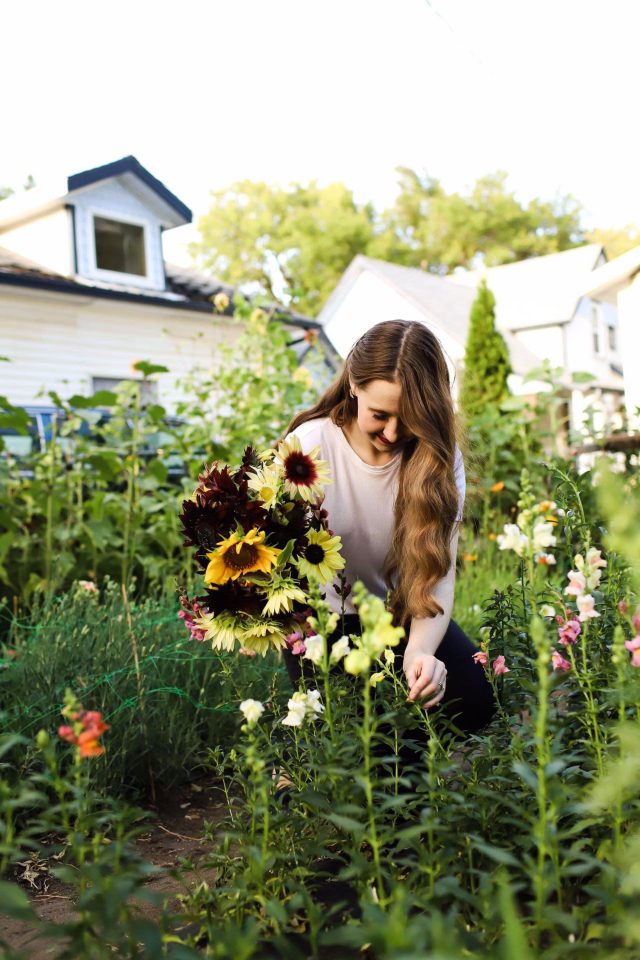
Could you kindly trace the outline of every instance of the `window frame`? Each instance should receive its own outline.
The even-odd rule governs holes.
[[[112,211],[92,207],[88,210],[90,241],[89,246],[91,263],[90,267],[92,275],[109,283],[122,284],[137,286],[153,286],[152,273],[150,267],[150,257],[151,249],[149,239],[149,224],[141,219],[119,214],[115,215]],[[97,262],[96,231],[95,218],[142,228],[145,269],[145,274],[135,274],[101,268]]]

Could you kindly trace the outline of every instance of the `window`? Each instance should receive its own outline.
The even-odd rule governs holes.
[[[598,307],[594,304],[592,304],[591,313],[593,348],[595,354],[600,354],[600,341],[599,318],[599,312]]]
[[[618,348],[617,343],[617,330],[615,326],[609,324],[608,329],[608,345],[610,350],[615,352]]]
[[[133,382],[139,383],[141,387],[141,400],[143,404],[156,403],[158,399],[158,385],[156,381],[142,380],[133,380],[128,378],[92,377],[92,393],[104,390],[109,391],[114,391],[119,384]]]
[[[94,216],[94,225],[96,260],[96,265],[99,269],[141,276],[146,276],[146,266],[144,242],[144,226],[116,221],[101,217]]]

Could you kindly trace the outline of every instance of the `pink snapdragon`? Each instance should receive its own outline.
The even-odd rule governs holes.
[[[577,643],[577,638],[580,634],[582,629],[579,620],[574,618],[558,626],[559,643],[565,646],[571,645]]]
[[[554,649],[551,656],[553,670],[558,670],[566,672],[571,670],[571,663],[563,657],[558,651]]]
[[[510,672],[510,669],[506,665],[505,658],[503,655],[499,655],[493,662],[492,667],[495,676],[499,676]]]
[[[565,588],[564,593],[568,595],[578,597],[582,595],[586,588],[586,579],[584,574],[578,570],[571,570],[567,575],[570,581],[569,585]]]
[[[198,626],[195,621],[195,618],[201,615],[201,608],[195,599],[192,603],[192,610],[180,610],[177,614],[178,618],[183,619],[186,627],[190,630],[190,639],[199,641],[201,642],[205,640],[206,630]]]
[[[302,632],[296,631],[286,636],[285,641],[291,654],[295,656],[300,656],[306,654],[306,647],[303,639]]]
[[[632,624],[637,633],[640,634],[640,606],[638,606],[635,611],[631,619]]]
[[[480,650],[473,654],[473,659],[476,664],[479,664],[485,668],[488,663],[489,658],[486,651]]]
[[[576,602],[579,612],[578,620],[583,623],[590,619],[600,617],[599,612],[595,610],[595,600],[593,596],[587,593],[586,595],[578,596]]]

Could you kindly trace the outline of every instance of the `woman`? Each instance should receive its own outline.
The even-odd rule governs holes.
[[[454,594],[456,552],[465,491],[464,464],[456,440],[456,426],[447,365],[438,339],[418,322],[395,320],[376,324],[357,341],[347,357],[342,373],[313,408],[295,416],[287,434],[296,434],[305,453],[319,446],[321,458],[329,463],[332,481],[324,490],[329,529],[341,536],[347,582],[361,580],[373,594],[388,599],[396,622],[405,626],[407,640],[400,653],[409,698],[429,709],[442,703],[458,728],[471,733],[490,721],[494,708],[492,691],[481,666],[472,660],[477,648],[451,618]],[[345,602],[345,633],[359,633],[359,620],[348,597]],[[300,676],[300,661],[288,652],[285,656],[290,678],[296,683]],[[334,610],[341,613],[343,600],[329,585],[326,598]]]

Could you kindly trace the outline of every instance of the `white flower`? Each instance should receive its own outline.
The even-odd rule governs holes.
[[[304,720],[306,716],[318,714],[324,712],[324,707],[321,702],[319,690],[312,690],[308,692],[297,691],[288,702],[288,714],[282,721],[283,725],[294,726],[300,726]]]
[[[325,709],[323,704],[321,702],[321,693],[316,689],[308,691],[306,698],[307,713],[322,713]]]
[[[347,636],[343,636],[333,644],[331,649],[330,660],[333,663],[337,663],[350,652],[349,637]]]
[[[500,550],[513,550],[518,556],[522,556],[528,544],[528,538],[520,529],[516,524],[506,524],[504,527],[504,533],[497,536],[497,542]]]
[[[311,660],[314,664],[318,664],[323,660],[325,651],[325,642],[324,637],[320,634],[315,634],[305,639],[305,653],[303,654],[304,658]]]
[[[394,651],[390,648],[386,648],[383,653],[384,660],[390,666],[394,664],[395,660],[395,655]]]
[[[553,524],[543,521],[539,521],[534,525],[533,532],[533,547],[535,551],[543,552],[546,548],[555,546],[557,541],[556,537],[553,533]]]
[[[264,711],[264,706],[261,702],[254,699],[247,699],[240,704],[240,708],[249,726],[253,726],[259,719]]]
[[[541,552],[535,555],[535,559],[538,564],[545,565],[556,565],[556,559],[553,554]]]
[[[590,619],[598,617],[601,615],[594,609],[595,605],[595,599],[589,594],[576,597],[576,602],[579,612],[578,620],[581,622],[585,622]]]
[[[307,712],[306,699],[306,695],[297,693],[288,701],[288,714],[282,721],[283,725],[294,726],[300,726],[305,718]]]
[[[556,614],[555,608],[549,604],[543,604],[540,608],[540,615],[544,618],[554,618]]]
[[[607,567],[607,562],[603,559],[600,551],[593,547],[587,551],[586,560],[581,554],[577,554],[574,559],[577,570],[582,574],[585,579],[585,589],[592,590],[599,586],[602,574],[602,568]]]

